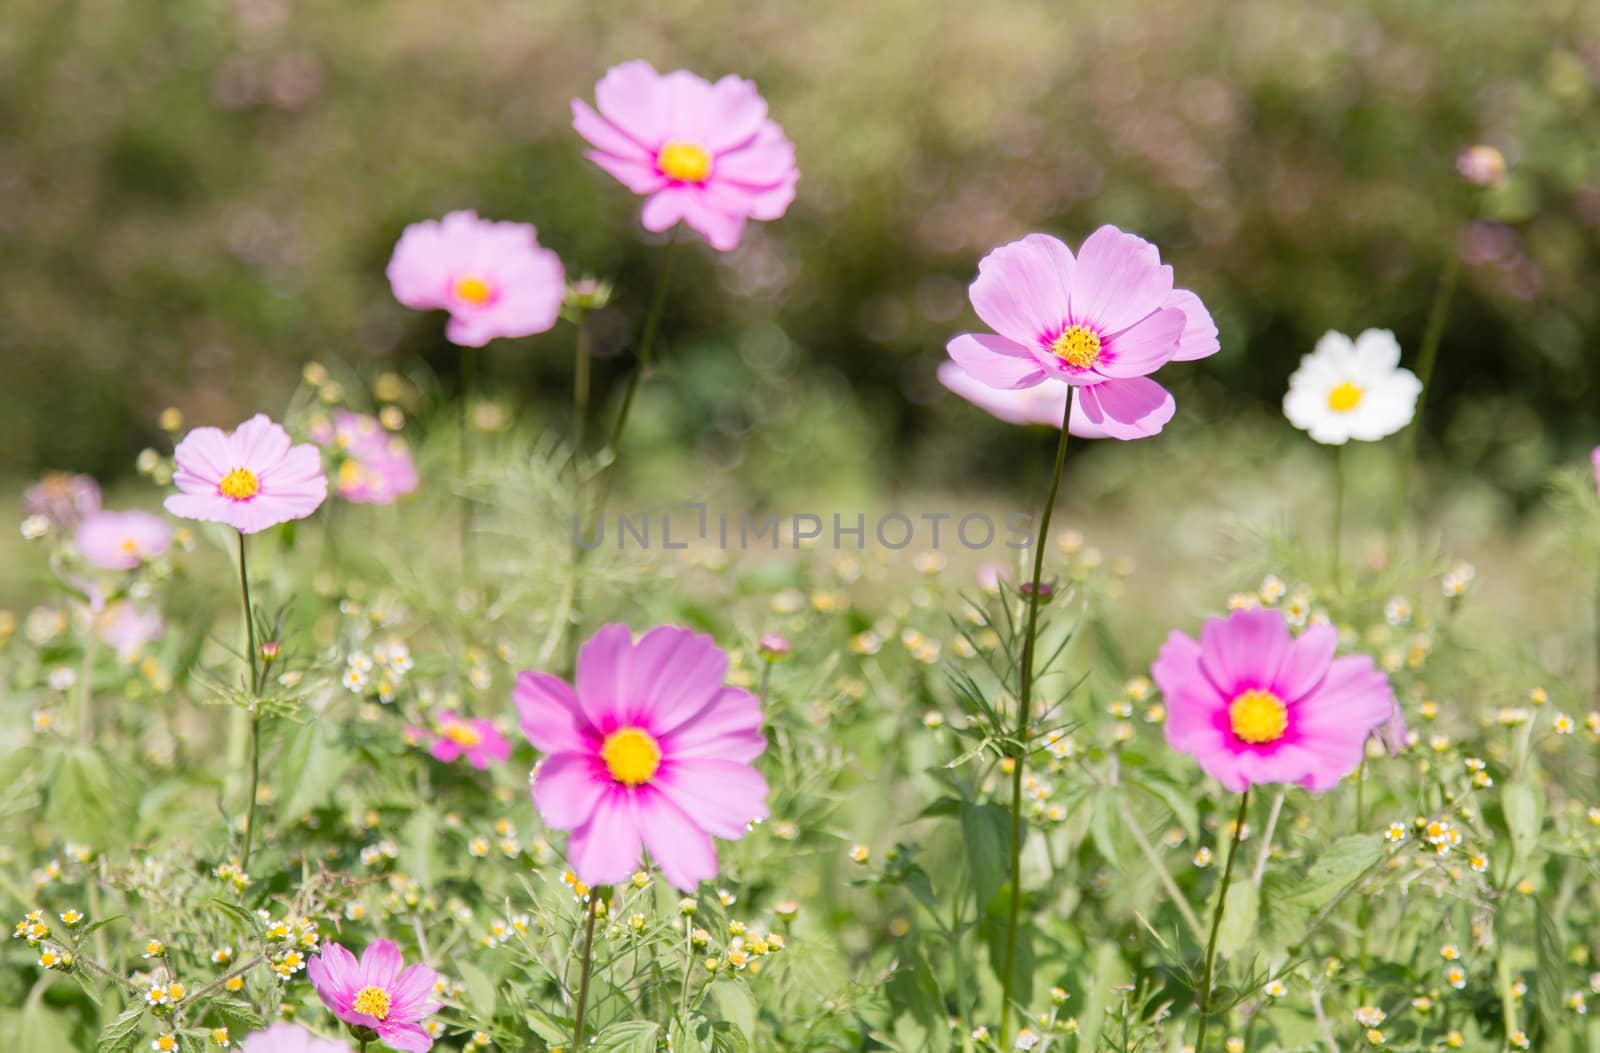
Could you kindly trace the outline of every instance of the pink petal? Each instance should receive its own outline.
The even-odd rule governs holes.
[[[691,892],[703,881],[715,877],[717,870],[717,858],[709,835],[697,825],[684,810],[659,791],[639,794],[638,812],[644,843],[669,883],[683,892]]]
[[[602,734],[609,734],[622,724],[630,710],[628,688],[628,668],[633,648],[630,630],[625,624],[613,623],[601,627],[579,650],[576,665],[576,691],[579,702],[592,725]]]
[[[1066,400],[1070,388],[1064,382],[1048,379],[1031,388],[1006,390],[995,388],[976,379],[954,361],[946,361],[939,364],[937,375],[941,384],[960,397],[1007,423],[1022,425],[1038,424],[1059,428],[1066,410]],[[1089,438],[1103,437],[1104,433],[1096,429],[1090,435],[1079,429],[1078,414],[1074,413],[1072,435]]]
[[[392,1001],[390,1018],[414,1021],[435,1011],[439,1006],[431,998],[439,974],[427,965],[418,963],[404,969],[389,989]]]
[[[393,983],[403,965],[403,958],[397,945],[392,940],[380,939],[369,945],[363,952],[360,963],[360,986],[375,986],[387,990]]]
[[[1335,659],[1319,687],[1293,707],[1293,726],[1310,738],[1323,735],[1363,742],[1370,732],[1388,721],[1395,703],[1394,694],[1386,675],[1378,670],[1369,656],[1358,655]]]
[[[694,758],[705,758],[749,762],[764,751],[766,740],[760,733],[762,722],[759,700],[750,692],[740,688],[724,687],[704,709],[660,741],[664,757],[673,762]]]
[[[729,840],[736,840],[745,836],[749,822],[769,817],[766,802],[769,787],[761,774],[747,764],[720,760],[694,760],[665,765],[653,783],[703,829],[716,836]]]
[[[1177,350],[1186,325],[1186,317],[1181,310],[1163,308],[1139,320],[1132,327],[1105,339],[1105,355],[1094,366],[1095,371],[1108,377],[1119,378],[1141,377],[1153,372],[1170,360]]]
[[[535,748],[547,754],[588,749],[591,735],[598,738],[570,685],[551,674],[523,670],[518,675],[513,692],[513,701],[518,713],[522,731]]]
[[[1178,351],[1172,357],[1172,361],[1188,361],[1203,358],[1216,353],[1220,347],[1217,328],[1209,312],[1195,293],[1180,289],[1173,292],[1162,305],[1166,308],[1177,308],[1186,315],[1186,323]]]
[[[1071,316],[1069,291],[1073,286],[1078,265],[1068,247],[1053,236],[1033,234],[994,249],[980,261],[978,276],[970,288],[970,299],[980,318],[996,332],[1025,347],[1036,347],[1045,336],[1060,329]]]
[[[236,465],[232,462],[232,448],[225,433],[214,427],[202,427],[191,430],[173,451],[177,469],[173,482],[181,489],[197,492],[214,493],[223,476]]]
[[[1097,229],[1081,246],[1071,289],[1071,321],[1095,328],[1100,333],[1117,333],[1130,327],[1141,319],[1160,308],[1172,291],[1172,269],[1159,262],[1159,252],[1153,244],[1108,225]]]
[[[642,845],[641,833],[632,788],[613,786],[601,798],[590,820],[572,833],[569,839],[569,862],[581,881],[590,886],[622,883],[638,868]]]
[[[288,452],[291,446],[291,439],[286,431],[264,414],[256,414],[236,428],[232,436],[233,451],[240,465],[250,468],[260,474],[278,464]]]
[[[1328,673],[1338,642],[1338,632],[1330,625],[1320,624],[1311,626],[1295,639],[1273,681],[1271,691],[1286,703],[1297,702],[1317,687]]]
[[[960,334],[947,343],[947,353],[964,372],[979,382],[996,389],[1013,389],[1034,387],[1050,378],[1029,349],[1005,337],[986,334]]]
[[[601,154],[644,165],[654,169],[654,155],[652,151],[594,110],[584,100],[574,99],[571,104],[573,116],[573,128]]]
[[[462,755],[462,746],[450,738],[440,737],[435,739],[429,750],[430,754],[437,760],[447,763],[453,762]]]
[[[561,753],[545,759],[538,767],[532,789],[533,800],[544,822],[555,829],[572,830],[582,826],[592,818],[600,801],[615,784],[594,756],[575,753]]]
[[[1162,386],[1145,377],[1135,377],[1127,379],[1111,380],[1079,387],[1073,414],[1073,434],[1079,434],[1078,426],[1080,419],[1090,427],[1099,430],[1107,437],[1123,440],[1139,439],[1159,433],[1175,414],[1175,400]]]
[[[648,631],[640,639],[629,660],[627,690],[632,706],[628,717],[630,724],[647,722],[651,731],[658,736],[668,733],[703,709],[721,689],[727,673],[727,657],[715,644],[710,636],[674,626],[659,626]]]
[[[376,1029],[384,1044],[390,1048],[405,1053],[427,1053],[432,1048],[433,1040],[420,1025],[413,1023],[397,1023],[391,1019],[378,1024]]]
[[[631,191],[638,194],[652,194],[667,187],[670,181],[657,168],[653,160],[640,162],[597,151],[586,152],[586,157],[621,183]]]
[[[1209,619],[1202,629],[1200,665],[1210,680],[1224,697],[1230,700],[1246,690],[1271,688],[1278,670],[1290,650],[1291,640],[1281,612],[1272,609],[1236,610],[1227,619]]]
[[[718,182],[730,182],[749,187],[769,187],[793,182],[796,175],[794,148],[777,125],[769,120],[761,129],[758,135],[748,143],[730,151],[717,154],[712,179]]]
[[[726,75],[712,85],[704,114],[705,124],[701,130],[705,144],[713,153],[720,154],[752,139],[766,122],[767,105],[754,84],[735,75]]]
[[[662,88],[662,78],[647,61],[635,60],[618,65],[609,70],[596,85],[595,96],[599,112],[620,129],[653,153],[662,146],[668,133],[668,99]]]

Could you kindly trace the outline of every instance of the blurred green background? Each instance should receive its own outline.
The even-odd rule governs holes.
[[[617,350],[637,326],[660,256],[636,225],[639,200],[584,161],[567,106],[625,58],[755,78],[799,151],[800,196],[784,220],[757,226],[733,256],[696,253],[677,273],[665,331],[673,379],[653,417],[662,439],[712,451],[820,405],[839,455],[860,457],[880,479],[970,478],[1033,441],[943,394],[933,376],[950,334],[975,325],[964,295],[979,257],[993,245],[1037,229],[1076,241],[1107,221],[1152,238],[1219,320],[1222,354],[1163,374],[1191,422],[1218,429],[1273,417],[1290,371],[1324,329],[1394,328],[1411,359],[1448,255],[1465,258],[1428,417],[1427,453],[1523,499],[1597,438],[1595,334],[1600,317],[1600,6],[1579,0],[1047,2],[676,0],[630,5],[551,0],[12,0],[0,28],[0,474],[16,480],[48,467],[126,475],[139,447],[163,442],[156,413],[176,404],[191,422],[230,425],[256,409],[278,410],[308,359],[435,374],[448,391],[457,365],[439,318],[408,313],[390,299],[382,268],[403,225],[457,207],[534,223],[570,270],[616,280],[615,304],[595,325],[601,349]],[[568,395],[573,328],[492,348],[487,381],[527,418],[558,414]],[[1455,153],[1476,141],[1496,145],[1510,162],[1506,184],[1482,193],[1456,176]],[[794,429],[794,446],[819,470],[810,428]],[[600,380],[620,377],[627,359],[609,359]]]

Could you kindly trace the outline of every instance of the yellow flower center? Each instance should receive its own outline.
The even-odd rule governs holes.
[[[260,480],[253,471],[244,467],[236,467],[225,475],[219,485],[219,493],[223,496],[236,501],[248,500],[260,492]]]
[[[1284,702],[1269,691],[1254,689],[1241,693],[1230,703],[1228,712],[1232,730],[1235,736],[1243,741],[1254,744],[1262,744],[1276,741],[1282,737],[1287,727],[1287,711]]]
[[[353,1010],[381,1021],[386,1020],[391,1008],[391,997],[385,989],[374,986],[365,986],[358,991],[352,1005]]]
[[[1349,381],[1344,381],[1330,391],[1327,398],[1329,409],[1333,411],[1342,413],[1350,411],[1356,408],[1362,400],[1364,393],[1362,388]]]
[[[444,736],[456,744],[466,748],[474,747],[482,741],[482,736],[472,725],[462,722],[452,722],[443,729]]]
[[[139,547],[138,542],[132,537],[123,539],[120,543],[119,547],[122,552],[131,555],[136,555],[139,551]]]
[[[1052,343],[1050,349],[1053,354],[1075,368],[1084,369],[1093,365],[1099,360],[1102,344],[1099,336],[1087,327],[1079,325],[1072,325],[1065,329]]]
[[[458,298],[477,306],[482,306],[490,300],[493,291],[486,279],[473,275],[467,275],[456,280],[454,287],[454,293]]]
[[[710,154],[699,146],[684,142],[669,142],[658,152],[657,165],[661,173],[678,182],[695,183],[705,182],[710,172],[712,161]]]
[[[661,750],[655,738],[641,728],[627,726],[607,736],[601,747],[601,757],[612,777],[623,784],[634,786],[649,782],[660,766]]]

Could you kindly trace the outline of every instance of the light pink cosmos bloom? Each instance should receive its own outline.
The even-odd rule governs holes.
[[[1600,492],[1600,446],[1598,446],[1591,452],[1591,461],[1596,477],[1597,492]]]
[[[938,379],[944,387],[1000,420],[1016,425],[1044,425],[1060,429],[1070,385],[1062,381],[1048,378],[1034,387],[1021,389],[1002,389],[994,388],[974,378],[952,360],[940,363],[937,371]],[[1107,437],[1105,429],[1088,420],[1081,401],[1074,404],[1069,428],[1070,434],[1079,438],[1094,439]]]
[[[594,147],[586,156],[632,191],[647,197],[641,216],[644,228],[659,233],[682,221],[702,234],[718,251],[730,251],[738,245],[747,219],[773,220],[782,216],[794,197],[798,174],[793,146],[778,125],[767,117],[767,106],[753,83],[729,74],[713,84],[683,69],[663,76],[645,61],[631,61],[610,69],[595,87],[597,111],[578,98],[572,101],[574,129]]]
[[[634,643],[626,625],[603,626],[579,651],[575,689],[551,674],[520,672],[513,696],[525,735],[546,757],[537,768],[532,796],[546,824],[570,832],[569,862],[581,881],[590,886],[623,882],[638,868],[642,848],[647,848],[669,882],[687,892],[718,872],[712,835],[728,840],[742,839],[750,822],[767,817],[767,782],[750,764],[765,748],[759,702],[751,692],[724,684],[728,658],[709,636],[670,626],[654,627]]]
[[[386,271],[397,301],[417,310],[445,309],[450,315],[446,337],[457,346],[480,347],[497,337],[514,338],[544,332],[555,326],[565,293],[564,269],[556,253],[538,244],[536,229],[528,224],[483,220],[474,211],[454,211],[439,220],[427,220],[407,227],[396,245]]]
[[[432,1046],[432,1039],[419,1021],[440,1009],[440,1004],[431,1000],[438,974],[423,963],[403,968],[402,954],[393,940],[379,940],[367,947],[359,961],[339,943],[329,943],[307,963],[307,974],[323,1003],[344,1023],[374,1032],[387,1047],[409,1053],[426,1053]]]
[[[109,570],[130,570],[166,551],[172,541],[173,530],[166,520],[153,514],[137,510],[123,511],[99,511],[87,515],[79,525],[75,539],[79,552],[90,565]]]
[[[1333,657],[1339,634],[1329,625],[1314,625],[1294,639],[1278,609],[1253,609],[1206,621],[1199,643],[1174,630],[1152,667],[1152,675],[1166,698],[1166,739],[1171,748],[1194,756],[1205,771],[1234,793],[1262,783],[1296,783],[1318,793],[1330,789],[1359,765],[1368,735],[1389,722],[1397,704],[1389,682],[1368,656]]]
[[[1219,350],[1216,328],[1201,301],[1190,291],[1174,289],[1171,267],[1161,264],[1155,245],[1110,226],[1102,226],[1084,242],[1077,257],[1057,238],[1035,233],[996,249],[983,259],[969,295],[976,312],[996,333],[958,335],[946,346],[951,358],[976,380],[998,389],[1026,389],[1055,379],[1076,387],[1084,421],[1115,439],[1135,439],[1158,433],[1175,412],[1171,394],[1146,376],[1168,362],[1200,359]]]
[[[87,516],[101,509],[101,491],[95,480],[90,476],[59,472],[49,472],[36,483],[25,490],[21,504],[23,517],[41,515],[57,529],[71,529]]]
[[[243,1053],[351,1053],[349,1045],[342,1042],[318,1037],[294,1024],[278,1023],[264,1031],[254,1033],[244,1039],[242,1046]]]
[[[325,499],[328,486],[318,449],[310,444],[292,445],[287,431],[263,414],[257,414],[228,434],[212,426],[193,429],[174,450],[177,469],[173,480],[180,492],[165,499],[166,510],[182,518],[225,523],[248,535],[275,525],[311,515]]]
[[[120,660],[130,662],[139,656],[145,644],[164,636],[165,624],[160,611],[153,609],[140,609],[130,601],[122,600],[107,605],[96,617],[96,627],[102,641],[115,650]]]
[[[438,761],[450,763],[463,756],[478,770],[485,770],[493,763],[503,763],[510,756],[510,744],[503,734],[488,720],[481,718],[466,718],[454,713],[444,713],[437,718],[435,731],[417,727],[407,728],[407,740],[418,744],[431,740],[429,752]]]
[[[403,439],[388,432],[375,417],[342,410],[335,412],[333,419],[321,418],[314,422],[309,430],[310,439],[327,449],[332,450],[339,460],[334,480],[335,490],[339,497],[354,503],[387,504],[416,490],[419,480],[410,448]]]

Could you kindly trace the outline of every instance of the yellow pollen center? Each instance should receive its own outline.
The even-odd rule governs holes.
[[[1095,332],[1081,325],[1072,325],[1063,331],[1052,343],[1050,349],[1052,353],[1071,366],[1082,369],[1092,366],[1099,359],[1102,345],[1100,338]]]
[[[119,547],[122,552],[132,555],[138,553],[139,549],[138,542],[132,538],[126,538],[121,541]]]
[[[1327,400],[1329,409],[1336,412],[1347,412],[1357,407],[1363,398],[1364,393],[1361,387],[1349,381],[1343,381],[1329,392]]]
[[[691,143],[679,142],[669,142],[658,152],[657,165],[661,173],[678,182],[695,183],[704,182],[710,173],[712,161],[710,154],[702,148]]]
[[[1236,737],[1247,743],[1262,744],[1276,741],[1282,737],[1287,727],[1287,711],[1284,702],[1269,691],[1253,689],[1241,693],[1230,703],[1228,712],[1232,730]]]
[[[391,1008],[391,999],[389,993],[382,988],[374,986],[365,986],[358,991],[352,1005],[353,1010],[381,1021],[386,1020]]]
[[[455,295],[460,299],[477,306],[481,306],[488,302],[492,295],[492,289],[487,281],[477,276],[469,275],[457,279],[454,286]]]
[[[219,494],[233,500],[248,500],[260,492],[260,482],[255,473],[248,468],[236,467],[225,475],[219,485]]]
[[[469,724],[460,722],[453,722],[443,730],[443,734],[455,744],[468,748],[478,745],[482,740],[481,734]]]
[[[640,728],[627,726],[607,736],[602,745],[600,755],[611,776],[619,782],[633,787],[650,781],[660,766],[661,750],[655,738]]]

